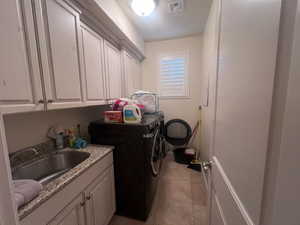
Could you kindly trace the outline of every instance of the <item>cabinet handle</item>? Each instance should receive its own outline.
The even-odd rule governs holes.
[[[89,196],[86,197],[86,200],[90,200],[91,198],[90,194]]]
[[[80,205],[81,207],[85,206],[85,202],[81,202]]]
[[[38,103],[40,104],[44,104],[44,100],[39,100]]]
[[[53,103],[55,101],[51,100],[46,101],[49,103]]]

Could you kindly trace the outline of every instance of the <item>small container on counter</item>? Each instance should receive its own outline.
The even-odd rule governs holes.
[[[105,111],[104,114],[104,121],[108,123],[122,123],[123,121],[123,116],[122,111]]]

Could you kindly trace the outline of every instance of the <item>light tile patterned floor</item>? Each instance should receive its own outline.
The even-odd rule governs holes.
[[[199,172],[186,168],[186,165],[182,165],[175,162],[172,154],[168,154],[164,162],[163,169],[162,171],[157,193],[151,213],[147,221],[145,222],[134,220],[124,217],[114,216],[110,224],[111,225],[207,225],[207,220],[206,216],[207,212],[206,196],[204,186],[201,175]]]

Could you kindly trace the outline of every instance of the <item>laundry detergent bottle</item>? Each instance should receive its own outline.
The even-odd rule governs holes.
[[[142,118],[141,110],[140,109],[137,105],[133,104],[128,105],[124,106],[123,111],[123,117],[124,123],[140,123]]]

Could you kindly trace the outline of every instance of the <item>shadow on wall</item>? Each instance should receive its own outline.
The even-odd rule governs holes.
[[[14,152],[21,149],[44,142],[48,140],[46,136],[49,128],[54,125],[60,125],[65,128],[76,127],[77,123],[81,125],[82,135],[84,136],[88,136],[88,132],[87,128],[90,121],[99,119],[103,117],[103,111],[107,110],[108,106],[98,106],[96,107],[92,107],[69,109],[58,110],[43,112],[36,112],[16,114],[6,115],[4,116],[4,120],[7,140],[9,152]]]

